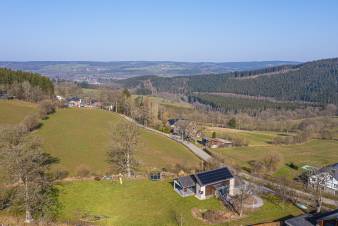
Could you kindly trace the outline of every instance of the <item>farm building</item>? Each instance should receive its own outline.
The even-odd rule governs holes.
[[[233,143],[231,141],[219,138],[203,138],[202,143],[206,146],[210,148],[219,148],[228,147],[232,147]]]
[[[234,195],[234,177],[227,167],[223,167],[218,169],[197,173],[192,175],[180,177],[174,180],[174,189],[180,196],[185,197],[194,195],[197,198],[201,200],[206,199],[215,195],[221,194],[225,194]]]

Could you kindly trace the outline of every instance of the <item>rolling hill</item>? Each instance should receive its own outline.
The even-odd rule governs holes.
[[[72,109],[63,109],[59,110],[47,120],[43,122],[42,128],[37,131],[37,134],[43,138],[44,142],[44,146],[48,152],[61,159],[60,167],[69,171],[74,175],[80,167],[86,167],[92,172],[104,174],[108,169],[108,164],[106,161],[106,153],[110,144],[110,132],[112,125],[122,119],[119,115],[106,111],[94,109],[84,109],[74,108]],[[142,129],[136,153],[136,158],[139,162],[141,171],[145,171],[154,169],[171,168],[178,164],[188,167],[198,167],[200,162],[199,159],[183,146],[163,136]]]
[[[123,86],[129,88],[146,89],[150,86],[158,92],[164,92],[179,93],[193,96],[197,93],[228,93],[259,97],[268,97],[282,101],[294,101],[338,104],[338,58],[327,59],[304,63],[296,65],[288,65],[256,70],[240,72],[234,72],[222,74],[207,74],[203,75],[166,78],[153,76],[149,76],[134,78],[118,81]]]
[[[36,104],[34,104],[26,102],[14,100],[9,101],[5,100],[0,100],[0,125],[7,124],[16,124],[21,122],[27,115],[36,111],[37,111]]]
[[[118,114],[96,109],[70,108],[68,109],[60,109],[54,114],[49,116],[48,120],[43,120],[41,128],[33,132],[42,138],[44,147],[47,152],[57,157],[61,160],[57,168],[68,170],[74,176],[78,169],[84,167],[88,169],[93,173],[98,173],[102,174],[108,171],[109,166],[106,160],[106,152],[110,144],[110,131],[113,124],[123,119]],[[138,147],[136,153],[136,158],[139,163],[139,170],[144,172],[149,170],[166,168],[171,169],[178,164],[187,168],[200,166],[200,160],[185,147],[166,137],[152,132],[141,129]],[[37,110],[36,105],[21,101],[12,100],[10,101],[0,101],[0,125],[11,124],[16,124],[22,121],[27,115]]]

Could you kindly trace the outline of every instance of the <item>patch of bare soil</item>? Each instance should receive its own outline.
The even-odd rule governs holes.
[[[194,208],[190,211],[192,211],[192,215],[193,217],[202,221],[205,223],[210,224],[219,224],[227,222],[234,219],[238,218],[235,214],[229,211],[219,210],[210,210]]]
[[[253,196],[250,196],[246,198],[243,202],[244,205],[247,205],[256,204],[257,201],[256,200]]]

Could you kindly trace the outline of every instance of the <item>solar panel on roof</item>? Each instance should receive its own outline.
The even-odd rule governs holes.
[[[215,170],[199,173],[196,175],[197,177],[203,185],[213,183],[219,181],[228,179],[233,177],[230,171],[226,168],[220,168]]]

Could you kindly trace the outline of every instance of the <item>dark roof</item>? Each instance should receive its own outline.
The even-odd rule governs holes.
[[[217,169],[199,173],[195,174],[196,179],[198,183],[202,186],[219,182],[233,178],[233,176],[229,170],[228,168],[224,167]]]
[[[338,209],[334,210],[329,212],[316,214],[307,214],[301,215],[297,217],[291,218],[285,221],[285,223],[289,226],[313,226],[317,225],[317,222],[323,220],[338,220]]]
[[[184,128],[188,126],[190,122],[190,121],[184,119],[180,119],[176,121],[175,126],[178,127]]]
[[[179,119],[169,119],[168,122],[169,125],[171,126],[175,124]]]
[[[289,226],[314,226],[314,224],[313,224],[306,219],[312,215],[310,214],[305,214],[303,215],[302,215],[295,217],[289,219],[285,221],[285,224]]]
[[[80,101],[81,99],[77,97],[70,97],[72,98],[67,98],[67,101]]]
[[[178,178],[178,182],[180,183],[182,187],[187,188],[187,187],[191,187],[195,186],[196,182],[194,175],[191,175],[187,176],[183,176]]]

